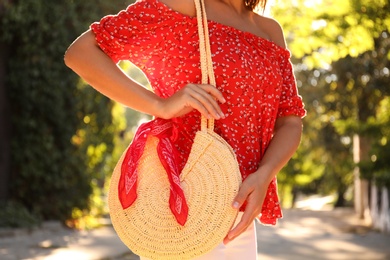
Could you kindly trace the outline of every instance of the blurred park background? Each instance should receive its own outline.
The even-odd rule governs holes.
[[[131,140],[135,129],[141,120],[148,120],[147,116],[125,108],[99,94],[63,64],[63,53],[74,39],[104,15],[116,13],[134,1],[108,0],[0,0],[0,227],[23,228],[35,227],[48,220],[60,221],[71,228],[88,229],[99,226],[101,217],[107,215],[105,197],[111,173],[119,156]],[[298,85],[307,109],[301,146],[293,158],[278,176],[280,194],[284,208],[293,208],[298,197],[314,195],[331,198],[327,203],[332,207],[354,207],[357,216],[370,224],[373,229],[390,232],[389,200],[390,170],[390,5],[388,0],[302,0],[274,1],[270,11],[283,27],[294,65]],[[121,63],[122,68],[144,85],[148,84],[142,73],[128,63]]]

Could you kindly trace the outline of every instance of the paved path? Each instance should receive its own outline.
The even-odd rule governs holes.
[[[332,211],[293,210],[284,210],[284,218],[279,223],[277,227],[268,227],[257,225],[258,231],[259,260],[300,260],[304,259],[313,260],[369,260],[390,259],[390,234],[384,235],[371,230],[355,219],[352,210],[340,209]],[[120,241],[111,227],[105,227],[90,231],[79,232],[65,229],[55,225],[47,225],[42,229],[30,232],[22,231],[17,232],[13,231],[8,234],[6,230],[0,231],[0,260],[25,260],[29,259],[40,260],[135,260],[139,259],[132,254]]]
[[[264,260],[300,260],[304,259],[317,260],[381,260],[390,259],[390,234],[381,234],[370,230],[356,219],[351,211],[347,210],[325,211],[306,211],[298,210],[292,211],[285,211],[285,215],[277,228],[258,226],[258,245],[259,259]]]

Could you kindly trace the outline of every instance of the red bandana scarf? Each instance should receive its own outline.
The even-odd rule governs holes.
[[[169,201],[170,209],[179,224],[183,226],[187,220],[188,212],[188,206],[182,189],[180,185],[180,173],[178,169],[179,162],[176,148],[172,144],[172,139],[176,136],[175,129],[171,121],[158,118],[143,124],[139,127],[134,138],[125,155],[121,168],[121,174],[118,186],[119,199],[123,209],[130,207],[135,201],[137,197],[137,182],[138,172],[137,167],[144,150],[148,136],[150,135],[158,138],[159,142],[156,149],[161,163],[165,169],[170,183],[170,194]]]

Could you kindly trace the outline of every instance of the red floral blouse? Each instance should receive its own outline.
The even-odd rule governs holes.
[[[215,131],[223,137],[232,147],[236,154],[243,179],[256,170],[272,138],[275,122],[278,117],[293,115],[303,117],[305,112],[301,97],[298,95],[290,59],[290,52],[270,41],[247,32],[212,21],[208,21],[213,64],[216,78],[217,87],[223,94],[227,102],[221,105],[222,110],[228,117],[215,121]],[[140,68],[146,75],[155,93],[161,97],[169,97],[188,83],[200,83],[201,79],[197,23],[196,17],[191,17],[173,10],[158,0],[140,0],[115,15],[109,15],[90,26],[100,47],[113,61],[128,60]],[[200,129],[200,114],[196,110],[184,116],[172,119],[177,135],[174,143],[180,154],[181,163],[180,170],[184,167],[196,132]],[[265,224],[275,224],[277,218],[283,217],[279,203],[275,178],[270,184],[263,206],[260,221]]]

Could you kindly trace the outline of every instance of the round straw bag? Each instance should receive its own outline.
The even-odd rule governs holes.
[[[241,176],[234,152],[224,139],[213,131],[214,125],[212,120],[207,120],[202,117],[201,130],[197,132],[194,141],[188,160],[180,176],[180,185],[184,193],[188,206],[188,216],[184,225],[179,224],[172,213],[169,206],[170,183],[156,149],[159,139],[153,136],[148,136],[143,152],[137,166],[137,200],[129,207],[124,210],[118,198],[118,185],[121,175],[121,169],[126,151],[122,156],[114,170],[110,185],[108,197],[110,214],[113,226],[121,239],[135,254],[153,259],[181,260],[194,258],[210,251],[220,244],[231,228],[237,215],[237,210],[233,209],[231,205],[241,183]],[[197,12],[200,42],[202,77],[202,83],[215,84],[208,37],[207,20],[205,16],[203,0],[195,0]]]

